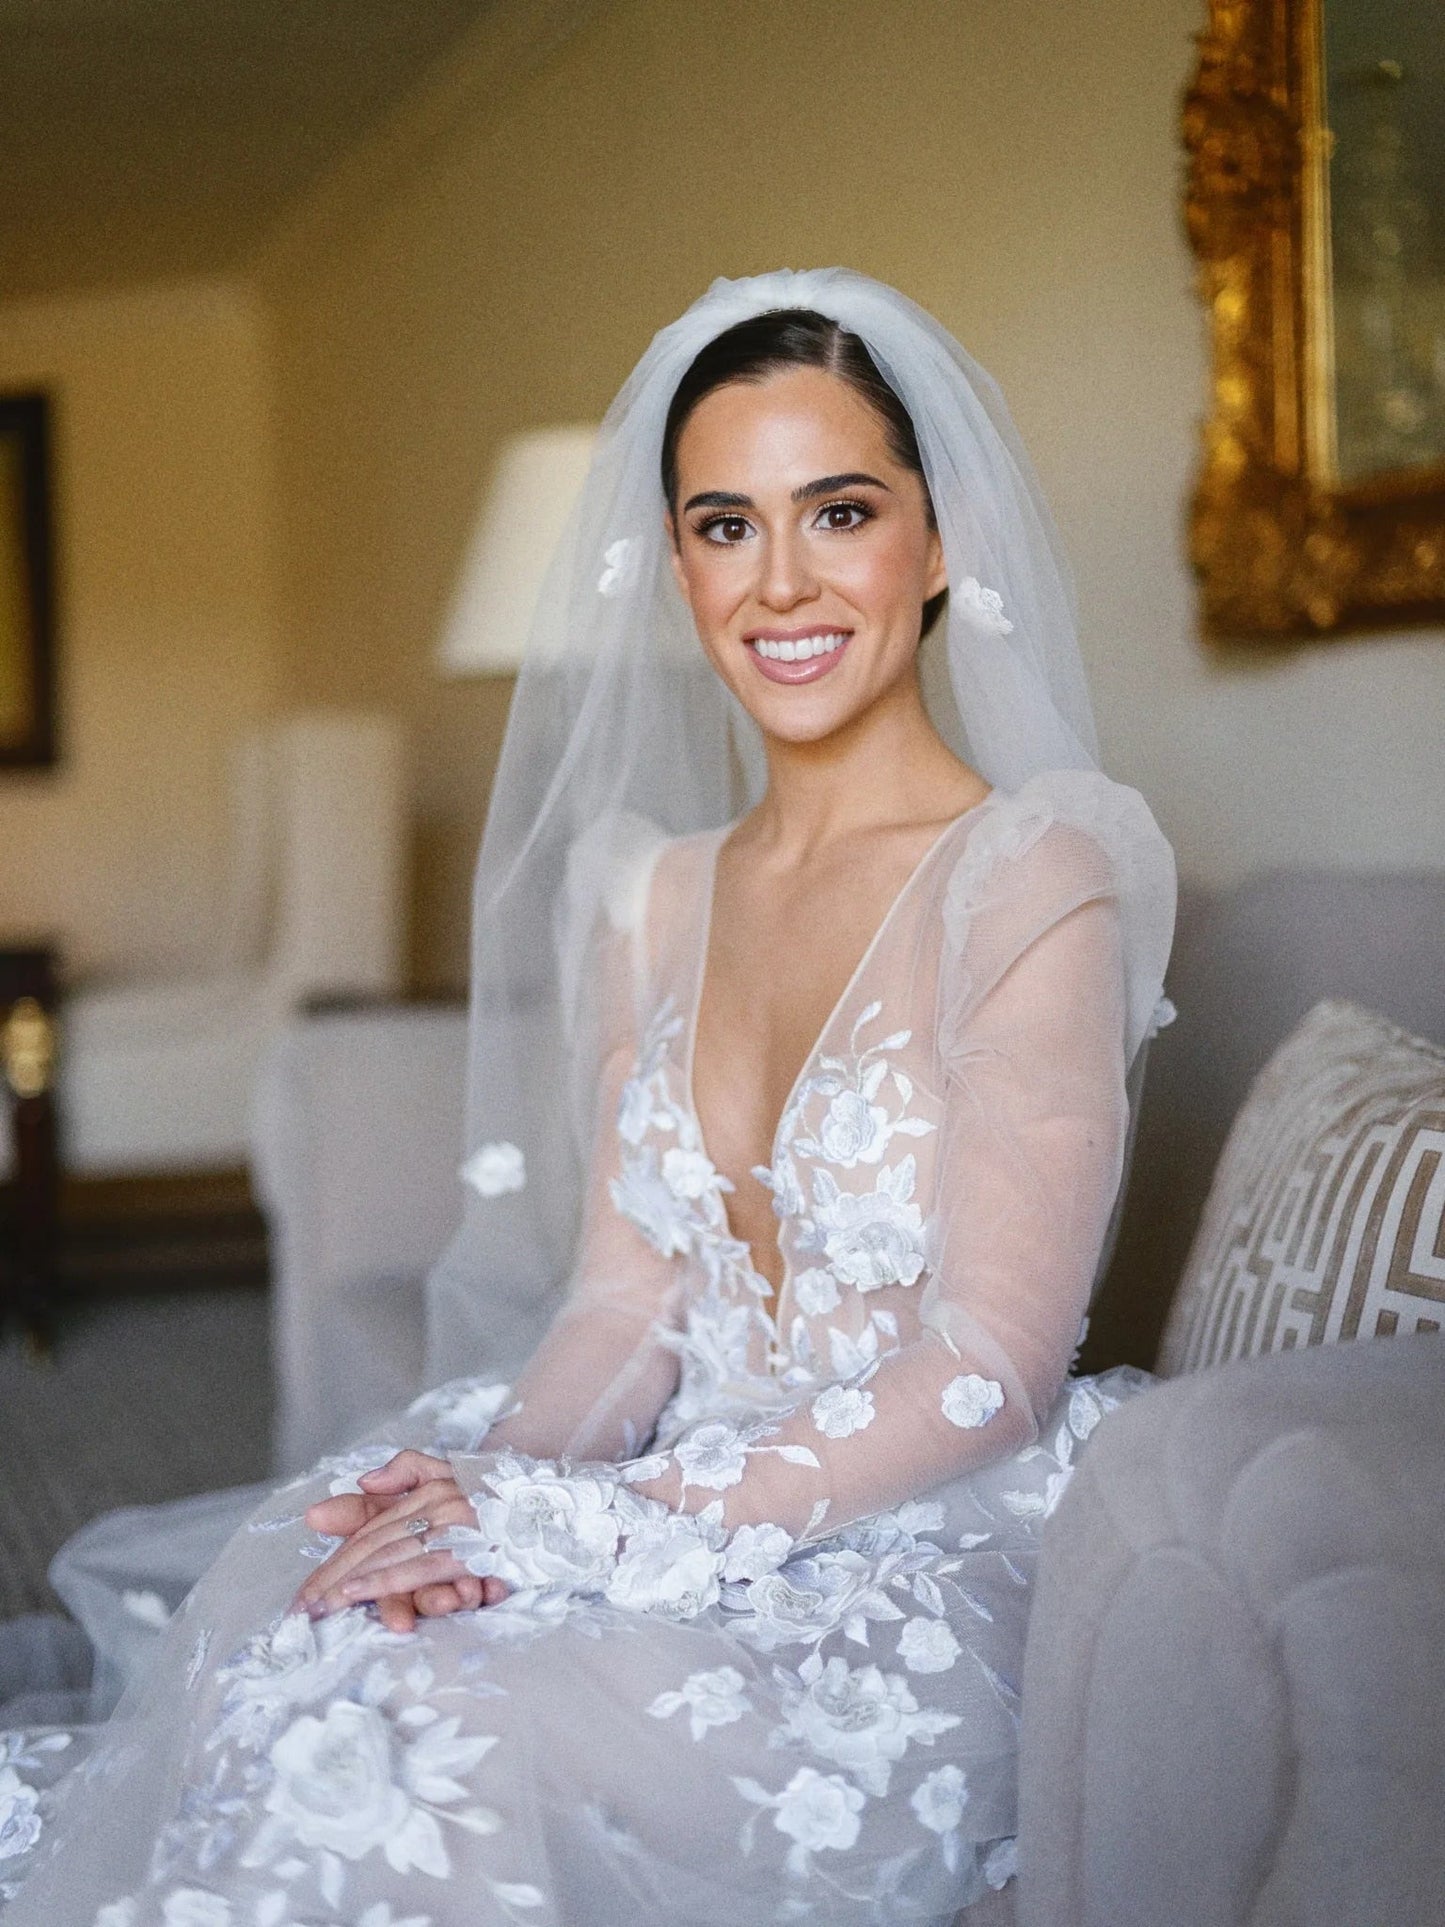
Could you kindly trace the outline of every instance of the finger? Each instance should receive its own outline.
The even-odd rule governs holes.
[[[505,1582],[494,1576],[488,1576],[480,1582],[483,1589],[482,1604],[490,1606],[499,1605],[510,1595],[511,1589]]]
[[[303,1608],[336,1586],[377,1549],[409,1534],[407,1522],[425,1516],[434,1527],[474,1522],[474,1515],[452,1481],[445,1485],[426,1486],[388,1505],[384,1511],[355,1533],[314,1570],[297,1593],[298,1601]]]
[[[329,1497],[308,1507],[303,1515],[308,1526],[329,1536],[345,1537],[367,1523],[388,1501],[382,1498],[358,1493],[347,1493]]]
[[[414,1596],[418,1612],[422,1616],[435,1617],[458,1611],[475,1611],[489,1603],[498,1603],[507,1590],[500,1581],[483,1579],[468,1573],[452,1583],[420,1588]],[[495,1598],[489,1601],[486,1593],[489,1586],[497,1589]]]
[[[457,1584],[441,1583],[436,1585],[421,1587],[412,1597],[418,1616],[427,1618],[441,1617],[461,1609],[462,1604]]]
[[[383,1625],[392,1632],[409,1633],[415,1630],[416,1614],[412,1600],[404,1595],[383,1597],[378,1603],[378,1613]]]
[[[435,1526],[474,1523],[475,1516],[468,1502],[459,1492],[453,1480],[423,1487],[387,1504],[385,1510],[317,1566],[297,1592],[292,1609],[310,1611],[321,1598],[339,1584],[378,1547],[406,1534],[408,1520],[426,1515]]]
[[[368,1493],[397,1493],[428,1480],[453,1477],[449,1461],[408,1448],[399,1453],[385,1465],[361,1476],[359,1482]]]
[[[334,1557],[390,1538],[398,1525],[404,1527],[409,1520],[422,1517],[437,1523],[447,1514],[447,1523],[462,1523],[474,1518],[453,1479],[449,1477],[444,1480],[430,1481],[386,1500],[364,1526],[350,1536],[347,1547],[339,1548]]]
[[[466,1570],[449,1551],[419,1554],[379,1572],[353,1577],[327,1595],[323,1603],[329,1612],[399,1592],[412,1593],[426,1585],[457,1580]]]
[[[374,1541],[364,1557],[358,1558],[324,1590],[332,1591],[347,1579],[364,1577],[376,1572],[388,1570],[425,1551],[445,1549],[431,1546],[428,1535],[420,1535],[400,1528],[388,1538]],[[450,1523],[444,1515],[432,1524],[433,1532]]]

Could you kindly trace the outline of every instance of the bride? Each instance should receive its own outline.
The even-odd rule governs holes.
[[[0,1734],[0,1795],[9,1795],[10,1927],[461,1927],[484,1923],[944,1922],[1012,1880],[1020,1662],[1039,1534],[1095,1424],[1146,1375],[1068,1376],[1121,1184],[1141,1045],[1152,1026],[1173,924],[1173,861],[1141,798],[1098,772],[1065,561],[998,389],[938,324],[891,288],[832,269],[720,281],[654,341],[609,412],[586,488],[549,576],[516,699],[478,874],[466,1220],[431,1284],[433,1390],[375,1438],[266,1498],[194,1587],[79,1765],[38,1792],[69,1734]],[[546,1328],[509,1391],[495,1367]]]

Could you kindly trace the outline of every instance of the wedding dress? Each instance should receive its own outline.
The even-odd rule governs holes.
[[[1150,1381],[1138,1371],[1068,1375],[1120,1191],[1143,1041],[1155,1023],[1175,904],[1172,856],[1141,798],[1097,770],[1065,579],[1040,496],[988,382],[930,317],[866,278],[836,270],[720,283],[656,341],[610,412],[594,473],[552,575],[518,692],[479,871],[474,999],[489,1012],[472,1065],[467,1218],[432,1284],[433,1362],[499,1357],[544,1303],[551,1319],[523,1371],[450,1377],[354,1451],[263,1497],[181,1604],[100,1733],[0,1733],[0,1867],[6,1927],[415,1927],[945,1922],[1013,1877],[1020,1665],[1038,1539],[1097,1423]],[[777,1296],[739,1237],[693,1101],[691,1067],[719,848],[758,782],[755,750],[672,603],[655,524],[660,411],[695,347],[741,313],[812,306],[862,333],[915,418],[950,571],[947,668],[954,734],[994,789],[944,828],[904,882],[799,1070],[758,1178],[772,1193],[783,1274]],[[286,1609],[303,1575],[332,1549],[302,1515],[407,1444],[449,1458],[476,1522],[442,1537],[472,1570],[506,1580],[507,1600],[393,1634],[361,1607],[314,1622]],[[509,1000],[557,1050],[507,1059],[494,1016]],[[826,970],[827,932],[770,967]]]
[[[467,1379],[425,1396],[377,1442],[276,1493],[237,1535],[167,1630],[148,1682],[63,1793],[12,1913],[15,1926],[286,1923],[940,1921],[1011,1874],[1019,1667],[1037,1537],[1098,1418],[1148,1380],[1130,1370],[1066,1379],[1123,1164],[1132,1016],[1120,938],[1119,826],[1136,827],[1143,805],[1101,776],[1063,772],[990,797],[946,827],[900,891],[797,1078],[767,1167],[786,1270],[776,1303],[727,1219],[727,1187],[710,1161],[690,1095],[690,1060],[720,832],[632,844],[597,964],[610,999],[587,1230],[573,1291],[522,1380],[511,1419],[504,1388]],[[283,1612],[309,1559],[329,1550],[299,1515],[405,1442],[450,1456],[479,1521],[452,1540],[518,1589],[504,1604],[392,1634],[359,1608],[315,1624]],[[515,1182],[512,1147],[497,1144],[496,1181]],[[644,1494],[672,1481],[672,1505]]]

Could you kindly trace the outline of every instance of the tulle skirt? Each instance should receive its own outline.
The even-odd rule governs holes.
[[[1006,1888],[1013,1875],[1020,1673],[1039,1536],[1098,1420],[1152,1380],[1121,1368],[1068,1381],[1036,1445],[796,1553],[780,1571],[728,1588],[720,1603],[690,1620],[624,1612],[592,1597],[512,1602],[390,1634],[363,1608],[314,1624],[285,1610],[307,1567],[330,1548],[304,1527],[303,1510],[403,1444],[446,1449],[433,1399],[303,1480],[103,1516],[62,1549],[53,1576],[98,1649],[92,1716],[125,1687],[104,1723],[32,1725],[0,1733],[0,1910],[7,1927],[535,1927],[739,1927],[756,1922],[945,1923]]]

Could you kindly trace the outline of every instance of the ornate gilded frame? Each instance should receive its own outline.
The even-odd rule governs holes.
[[[1335,482],[1327,157],[1320,58],[1322,0],[1209,0],[1209,26],[1198,36],[1199,66],[1183,100],[1182,129],[1189,160],[1185,218],[1212,333],[1212,410],[1202,429],[1202,461],[1191,506],[1190,555],[1199,578],[1203,633],[1219,639],[1300,637],[1445,619],[1445,470],[1343,488]]]

